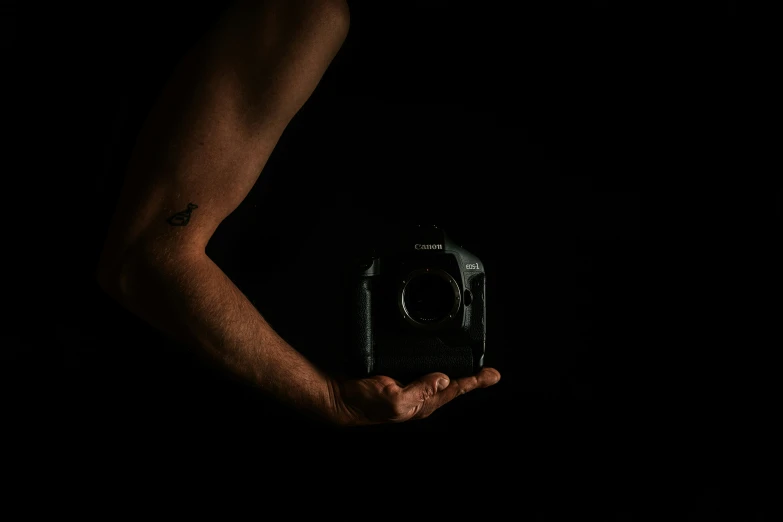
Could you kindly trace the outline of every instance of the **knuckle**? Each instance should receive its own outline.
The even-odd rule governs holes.
[[[460,387],[460,394],[464,394],[474,389],[478,386],[479,381],[476,376],[472,376],[463,383]]]
[[[406,420],[411,417],[411,412],[409,408],[400,403],[393,403],[392,407],[390,419],[398,422]]]
[[[390,402],[385,405],[382,411],[383,411],[382,416],[385,419],[394,421],[399,415],[399,411],[394,402]]]
[[[392,413],[389,417],[389,420],[393,422],[403,422],[411,418],[411,412],[410,412],[403,408],[397,408],[392,411]]]
[[[381,388],[381,394],[389,400],[392,401],[396,401],[400,394],[400,391],[393,381],[388,383],[382,383]]]
[[[375,376],[371,378],[377,385],[383,389],[391,387],[395,384],[394,380],[388,377],[384,376]]]

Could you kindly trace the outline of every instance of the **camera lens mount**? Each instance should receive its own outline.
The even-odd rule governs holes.
[[[430,329],[437,328],[445,322],[454,318],[458,312],[461,302],[461,295],[459,286],[453,277],[447,272],[438,268],[420,268],[409,273],[402,282],[398,296],[398,305],[401,313],[408,323],[418,328]]]

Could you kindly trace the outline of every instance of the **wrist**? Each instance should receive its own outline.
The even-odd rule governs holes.
[[[346,404],[343,398],[344,397],[342,383],[338,378],[327,377],[327,395],[325,411],[327,412],[328,421],[333,424],[340,426],[347,426],[353,424],[353,416],[350,409]]]

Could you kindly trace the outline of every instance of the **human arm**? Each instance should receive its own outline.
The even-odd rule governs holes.
[[[210,356],[223,367],[282,402],[342,425],[409,419],[429,412],[421,406],[403,406],[421,390],[406,386],[407,394],[396,393],[395,385],[375,387],[384,377],[361,381],[337,381],[317,368],[279,336],[236,286],[205,253],[206,245],[221,222],[240,204],[255,183],[285,127],[309,97],[348,33],[349,16],[343,0],[267,0],[266,2],[236,2],[206,40],[193,49],[170,79],[139,137],[96,274],[103,288],[129,310],[184,344]]]
[[[256,181],[286,125],[307,100],[347,35],[349,18],[344,2],[325,0],[269,0],[265,2],[236,2],[210,35],[187,55],[167,84],[139,136],[99,263],[97,278],[106,292],[139,317],[186,345],[205,353],[243,380],[300,409],[323,415],[332,410],[328,378],[275,333],[245,296],[205,253],[206,245],[219,224],[241,203]],[[171,224],[168,219],[192,205],[187,219]]]

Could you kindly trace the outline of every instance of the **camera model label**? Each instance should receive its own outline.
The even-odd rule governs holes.
[[[470,263],[465,265],[465,268],[469,270],[480,270],[479,263]]]
[[[443,250],[443,245],[441,244],[415,244],[415,249],[418,250]]]

